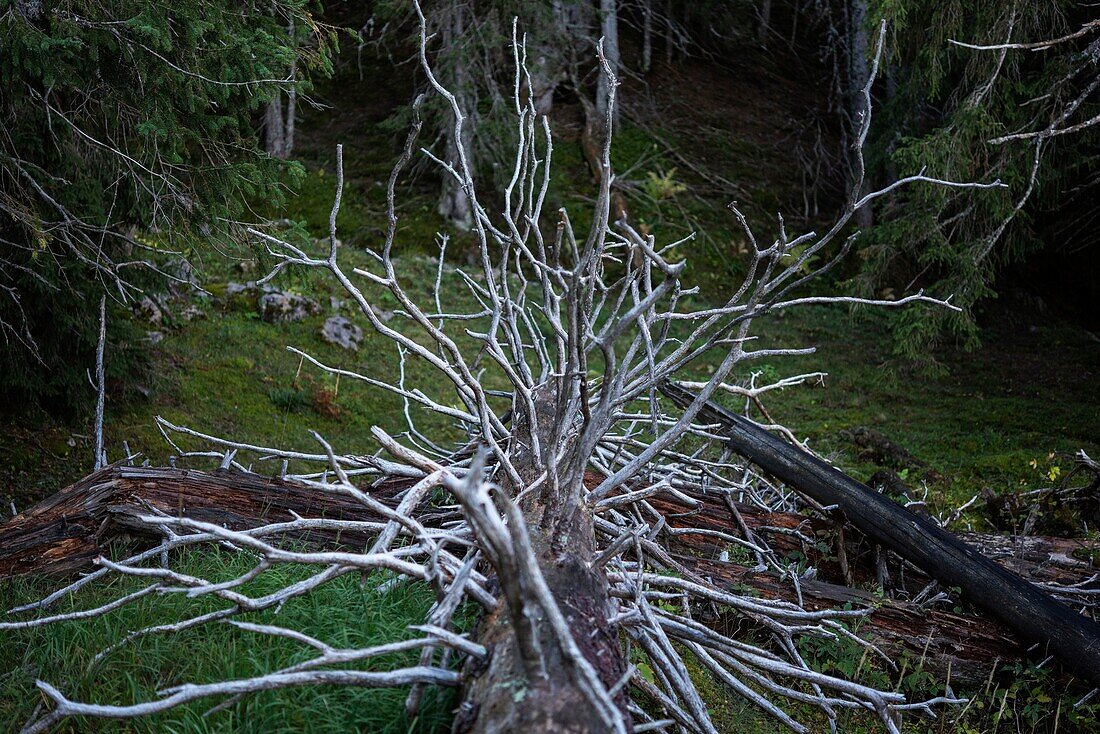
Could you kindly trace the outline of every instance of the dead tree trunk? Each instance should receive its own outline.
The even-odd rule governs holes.
[[[450,86],[466,118],[462,127],[457,130],[454,120],[449,117],[443,123],[446,152],[446,160],[458,166],[460,159],[460,149],[471,150],[470,143],[473,137],[473,119],[468,101],[470,83],[468,62],[460,48],[466,28],[465,6],[460,3],[452,3],[443,18],[440,36],[445,52],[451,57],[453,78]],[[461,184],[452,177],[444,174],[442,181],[442,188],[437,210],[442,217],[464,231],[470,229],[473,223],[473,213],[469,196]]]
[[[871,539],[916,565],[942,584],[960,589],[965,599],[1003,623],[1026,640],[1042,643],[1048,652],[1058,657],[1068,670],[1100,683],[1100,625],[1070,610],[1027,581],[989,559],[943,529],[876,492],[823,461],[787,443],[751,421],[709,401],[698,416],[702,421],[722,424],[730,448],[798,491],[827,506],[836,505],[848,521]],[[677,385],[666,383],[659,389],[677,404],[687,405],[695,396]]]
[[[510,732],[606,732],[610,729],[588,696],[546,610],[533,602],[536,595],[521,567],[517,596],[508,590],[510,579],[502,577],[511,569],[497,568],[498,579],[505,591],[499,608],[482,619],[477,641],[489,650],[489,661],[473,663],[467,671],[463,700],[453,731],[502,734]],[[504,486],[506,496],[523,496],[518,505],[536,561],[576,646],[609,691],[627,670],[624,652],[617,633],[608,621],[611,610],[606,576],[593,563],[596,551],[593,511],[583,502],[582,483],[560,484],[554,477],[540,483],[536,491],[524,493],[524,488],[534,486],[544,472],[555,470],[537,458],[534,437],[548,456],[556,405],[555,394],[543,387],[535,398],[537,417],[530,421],[518,404],[511,455],[524,486]],[[625,694],[620,690],[615,702],[625,722],[629,722]],[[523,535],[511,528],[514,542]]]
[[[383,523],[385,519],[354,501],[291,481],[249,474],[113,465],[92,474],[0,526],[0,581],[29,574],[66,576],[94,568],[93,561],[122,536],[154,545],[162,539],[136,518],[153,510],[242,530],[299,516]],[[869,593],[830,582],[838,571],[790,532],[795,530],[825,544],[836,531],[829,523],[796,515],[761,511],[749,505],[735,505],[750,531],[767,537],[770,546],[779,553],[803,550],[825,579],[800,582],[805,607],[817,610],[847,603],[875,608],[859,632],[889,654],[905,650],[926,660],[926,669],[945,673],[950,670],[953,681],[981,683],[993,664],[1022,657],[1026,646],[997,623],[978,617],[877,598]],[[968,541],[1003,564],[1037,581],[1073,584],[1087,580],[1095,570],[1070,557],[1075,548],[1096,551],[1096,545],[1056,538],[1030,538],[1006,548],[1013,539],[970,533]],[[712,535],[689,532],[678,536],[681,549],[674,558],[695,573],[706,575],[730,588],[751,587],[764,598],[797,601],[793,584],[733,563],[712,560],[722,548]],[[670,527],[728,532],[733,522],[728,508],[712,493],[689,493],[700,505],[693,508],[671,499],[652,498],[653,506],[670,518]],[[370,537],[349,531],[315,530],[301,539],[322,548],[361,547]],[[373,488],[372,495],[390,507],[398,504],[394,498],[413,482],[394,482]],[[487,617],[481,628],[487,637],[492,624],[504,630],[507,621]],[[586,479],[595,487],[603,476],[591,475]],[[857,575],[868,576],[872,569],[852,569]]]
[[[67,575],[88,570],[114,539],[126,536],[160,542],[152,527],[136,519],[152,511],[216,524],[232,529],[250,529],[266,522],[285,522],[297,515],[341,520],[379,521],[383,519],[352,499],[322,492],[289,480],[225,471],[211,472],[155,467],[135,467],[112,465],[92,474],[0,525],[0,581],[29,574]],[[336,531],[312,530],[310,540],[320,543],[360,543],[365,536]],[[392,482],[371,492],[383,502],[406,486]]]

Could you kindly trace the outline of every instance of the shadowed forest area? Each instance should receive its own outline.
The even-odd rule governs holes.
[[[175,3],[14,0],[0,7],[0,592],[0,728],[6,731],[342,731],[1019,732],[1096,731],[1100,699],[1100,534],[1100,322],[1097,317],[1100,18],[1091,3],[597,0]]]

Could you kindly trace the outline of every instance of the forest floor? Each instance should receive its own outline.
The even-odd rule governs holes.
[[[758,334],[766,346],[816,346],[812,356],[760,361],[751,367],[762,379],[813,371],[828,373],[822,384],[774,393],[767,404],[775,418],[864,481],[879,469],[852,441],[851,430],[862,427],[877,431],[929,465],[933,496],[956,503],[985,488],[999,493],[1034,486],[1078,449],[1100,454],[1100,337],[1061,319],[1028,294],[1010,293],[981,307],[982,346],[970,351],[949,343],[936,352],[943,371],[928,375],[894,357],[885,314],[855,313],[844,307],[813,307],[760,320]],[[357,353],[323,342],[319,328],[330,314],[356,315],[331,281],[316,274],[290,273],[276,281],[278,288],[316,300],[322,311],[292,324],[262,321],[255,292],[227,296],[228,285],[258,279],[268,263],[243,252],[237,259],[208,258],[195,264],[211,297],[170,299],[160,324],[146,325],[164,338],[150,348],[151,366],[145,383],[108,399],[106,430],[109,457],[121,458],[123,442],[158,464],[171,453],[152,420],[157,414],[177,424],[264,445],[300,448],[308,444],[311,427],[349,451],[369,451],[369,426],[399,431],[406,427],[399,400],[306,368],[285,347],[301,347],[326,363],[376,376],[393,375],[400,360],[387,341],[368,331]],[[689,263],[688,279],[701,286],[704,301],[728,290],[744,269],[744,246],[724,205],[738,196],[761,240],[774,236],[773,210],[787,211],[789,229],[818,225],[836,205],[826,192],[815,214],[803,195],[797,131],[805,124],[806,85],[766,70],[763,75],[701,63],[685,68],[657,67],[645,86],[628,84],[625,97],[632,112],[616,139],[613,157],[624,176],[633,218],[666,242],[697,231],[697,239],[683,248]],[[334,188],[334,145],[344,142],[347,185],[337,226],[346,268],[366,263],[363,247],[380,244],[385,220],[385,184],[403,134],[400,115],[413,94],[410,70],[367,64],[362,83],[347,53],[335,79],[317,93],[326,109],[307,109],[299,129],[299,155],[306,168],[281,216],[301,223],[313,237],[325,237]],[[0,501],[23,508],[85,474],[91,463],[91,422],[68,423],[24,406],[3,406],[0,417]],[[404,182],[398,191],[400,223],[395,247],[413,292],[428,297],[436,272],[437,231],[449,234],[448,265],[466,266],[473,246],[469,235],[450,230],[434,211],[437,180],[429,171]],[[565,99],[556,106],[552,205],[569,207],[575,221],[583,221],[591,180],[579,152],[578,106]],[[460,309],[473,302],[457,277],[444,282],[444,298]],[[671,147],[690,127],[699,145]],[[410,362],[410,380],[438,381]],[[655,177],[684,189],[664,197]],[[377,304],[383,311],[394,305],[383,292]],[[822,281],[816,288],[838,291],[843,285]],[[657,130],[653,119],[676,120]]]
[[[972,352],[947,344],[936,355],[946,370],[930,377],[893,358],[888,325],[883,314],[854,314],[842,307],[815,307],[758,322],[764,346],[817,346],[816,355],[753,362],[760,380],[816,371],[828,373],[822,382],[772,395],[766,404],[774,418],[861,480],[884,468],[853,440],[858,427],[879,432],[922,462],[887,467],[935,509],[958,505],[978,491],[1007,494],[1048,484],[1068,468],[1077,449],[1100,455],[1100,345],[1096,336],[1039,309],[1026,295],[1007,295],[982,309],[983,344]],[[356,316],[328,278],[294,273],[276,282],[281,289],[316,300],[322,311],[293,323],[268,324],[261,317],[254,292],[231,296],[229,286],[262,276],[264,263],[244,254],[239,260],[197,262],[209,298],[188,295],[170,302],[162,324],[147,327],[164,335],[150,350],[152,367],[145,383],[122,398],[108,394],[106,433],[109,458],[122,459],[122,444],[161,465],[172,452],[153,423],[156,416],[215,435],[266,446],[313,449],[312,428],[343,452],[372,453],[371,425],[398,433],[407,427],[400,400],[352,380],[339,381],[302,363],[286,346],[304,349],[324,363],[390,379],[402,366],[392,343],[368,331],[355,352],[322,341],[320,328],[329,315]],[[794,140],[807,114],[797,72],[753,75],[711,69],[659,70],[631,100],[637,121],[624,123],[615,148],[616,167],[624,171],[633,214],[662,240],[673,240],[693,227],[705,229],[686,254],[703,301],[724,290],[739,271],[744,246],[724,209],[729,197],[742,199],[762,238],[770,238],[776,209],[795,211],[787,226],[807,226],[829,214],[830,196],[816,204],[801,195],[807,172]],[[298,141],[306,171],[284,216],[303,223],[314,237],[324,236],[335,183],[332,150],[344,142],[348,180],[338,227],[346,268],[367,263],[362,247],[380,242],[385,220],[384,184],[401,134],[389,118],[412,98],[412,74],[369,64],[362,83],[352,65],[345,63],[335,80],[317,93],[333,110],[306,110]],[[88,472],[92,465],[91,423],[70,424],[19,406],[6,406],[0,414],[0,500],[22,510]],[[65,648],[93,649],[135,620],[126,617],[81,636],[74,625],[29,636],[21,642],[36,653],[0,660],[0,687],[20,696],[0,696],[0,729],[26,715],[31,675],[56,673]],[[436,274],[435,232],[447,229],[435,212],[435,178],[426,173],[401,186],[397,253],[413,295],[429,297]],[[555,116],[557,134],[554,205],[584,208],[590,179],[577,147],[577,111],[564,99]],[[123,697],[195,675],[213,674],[211,640],[180,648],[152,646],[161,660],[178,661],[163,677],[141,672],[115,681]],[[373,625],[409,612],[424,599],[356,599]],[[143,730],[241,730],[223,720],[213,723],[190,712]],[[351,697],[295,704],[308,721],[324,715],[326,705],[363,709],[359,691]],[[235,712],[231,720],[254,731],[280,731],[277,715]],[[458,309],[473,302],[451,269],[444,276],[444,299]],[[335,712],[332,730],[383,730],[355,715]],[[411,360],[406,367],[410,383],[439,386],[439,377]],[[468,247],[465,235],[452,231],[451,264],[464,265]],[[337,607],[363,592],[351,585],[329,590]],[[83,667],[66,673],[80,691],[95,682]],[[434,417],[413,415],[437,433],[451,429]],[[267,659],[242,663],[261,667],[287,657],[280,649]],[[400,696],[378,710],[399,718]],[[688,128],[699,145],[676,147]],[[376,305],[385,313],[396,305],[382,297]],[[148,667],[135,653],[124,665]],[[698,103],[702,88],[710,90],[706,106]],[[682,75],[706,74],[685,85]],[[445,726],[440,717],[420,727]],[[744,712],[725,711],[731,722]],[[980,526],[984,517],[964,518]]]

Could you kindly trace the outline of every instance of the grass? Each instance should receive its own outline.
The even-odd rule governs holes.
[[[212,624],[170,635],[149,635],[122,647],[99,664],[92,663],[95,654],[133,630],[220,608],[213,599],[186,599],[178,594],[147,597],[93,621],[72,621],[29,630],[0,633],[0,731],[15,731],[44,698],[32,684],[37,677],[58,685],[72,699],[121,705],[155,698],[158,689],[187,682],[200,683],[257,676],[311,658],[311,649],[286,639],[259,636],[227,624]],[[410,720],[403,709],[407,689],[306,688],[253,694],[223,712],[205,718],[202,713],[221,701],[216,698],[196,702],[164,713],[123,722],[95,719],[75,719],[65,722],[57,731],[198,732],[348,732],[425,733],[449,731],[454,693],[440,688],[426,695],[419,717]],[[379,575],[363,585],[356,573],[332,581],[315,592],[287,603],[282,609],[240,615],[239,620],[291,627],[338,647],[368,646],[417,636],[405,628],[410,620],[423,620],[435,596],[422,585],[389,584],[384,592],[378,591]],[[174,570],[217,580],[233,578],[251,568],[256,560],[246,554],[214,550],[183,554],[171,560]],[[61,601],[54,611],[93,607],[140,587],[137,581],[117,578]],[[256,597],[306,575],[303,567],[278,566],[241,589]],[[34,601],[53,589],[50,580],[13,583],[1,589],[6,606]],[[385,670],[416,663],[418,652],[376,658],[361,666],[365,670]]]
[[[913,713],[904,715],[902,730],[914,734],[982,734],[1060,732],[1091,734],[1100,731],[1100,703],[1093,701],[1080,706],[1073,705],[1088,691],[1078,683],[1031,663],[1017,662],[997,667],[983,684],[971,690],[955,687],[953,694],[970,698],[966,705],[934,707],[939,715],[932,718]],[[896,660],[901,672],[888,676],[863,648],[848,640],[808,640],[802,644],[803,655],[814,669],[884,689],[902,691],[911,702],[947,694],[943,681],[924,669],[919,659],[907,658]],[[719,731],[759,734],[784,734],[790,731],[783,724],[739,697],[731,696],[710,673],[693,663],[689,668]],[[861,710],[844,709],[838,711],[837,730],[849,734],[867,734],[884,730],[876,714]],[[789,704],[784,710],[814,733],[829,731],[828,719],[820,710],[807,704]]]

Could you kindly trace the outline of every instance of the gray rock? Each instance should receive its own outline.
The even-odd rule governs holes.
[[[163,332],[157,331],[148,331],[147,334],[147,338],[151,345],[155,346],[163,341],[164,337]]]
[[[261,315],[264,321],[271,323],[298,321],[312,315],[320,313],[322,309],[317,301],[297,294],[279,291],[266,293],[260,297],[259,304]]]
[[[357,350],[363,336],[363,330],[343,316],[333,316],[326,320],[321,330],[322,338],[326,341],[350,350]]]
[[[201,292],[201,287],[193,267],[189,261],[183,258],[178,258],[170,262],[167,267],[167,271],[173,278],[168,285],[170,294],[175,298],[181,298],[195,292]]]
[[[163,323],[164,315],[159,305],[150,296],[143,296],[141,300],[134,306],[135,315],[145,320],[151,325],[155,327],[159,326]]]
[[[199,307],[193,304],[188,306],[181,312],[181,318],[185,321],[191,321],[206,318],[206,313]]]

